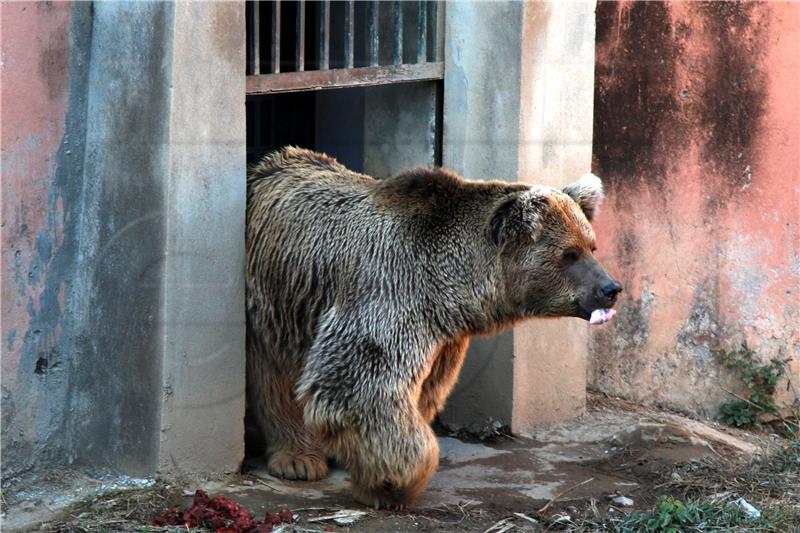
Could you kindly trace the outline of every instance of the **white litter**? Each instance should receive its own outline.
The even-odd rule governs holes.
[[[513,523],[510,518],[505,518],[495,523],[482,533],[504,533],[515,527]]]
[[[523,513],[515,512],[514,515],[518,517],[528,521],[532,523],[536,524],[540,523],[535,519]]]
[[[605,323],[609,321],[614,317],[616,313],[616,309],[595,309],[591,314],[589,323],[592,325],[600,325]]]
[[[743,498],[738,498],[740,499],[734,501],[733,503],[743,509],[748,516],[752,518],[760,518],[761,514],[761,511],[752,505]]]
[[[558,514],[553,517],[553,521],[557,523],[562,523],[571,522],[571,516],[567,514]]]

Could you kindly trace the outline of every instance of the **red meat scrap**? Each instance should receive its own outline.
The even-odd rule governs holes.
[[[169,509],[153,517],[149,523],[153,526],[180,526],[190,528],[201,527],[223,533],[268,533],[276,526],[282,524],[291,524],[294,520],[294,514],[288,509],[284,509],[276,514],[267,512],[263,521],[254,519],[249,511],[234,501],[223,496],[210,497],[205,491],[197,490],[194,496],[192,506],[188,509],[180,510],[176,508]]]

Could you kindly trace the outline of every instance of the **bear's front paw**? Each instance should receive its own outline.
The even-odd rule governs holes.
[[[296,452],[283,450],[273,453],[269,458],[267,466],[269,474],[278,477],[293,480],[301,480],[314,481],[324,478],[328,475],[329,469],[326,458],[320,454]]]

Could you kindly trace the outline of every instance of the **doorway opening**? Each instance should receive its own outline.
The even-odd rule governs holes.
[[[442,98],[444,70],[442,59],[444,4],[440,2],[414,2],[290,1],[262,3],[248,1],[246,11],[247,43],[247,114],[247,163],[256,164],[267,154],[286,145],[292,145],[326,153],[353,171],[364,173],[380,179],[406,168],[437,166],[441,164]],[[263,455],[264,441],[247,414],[245,442],[246,457],[254,458]]]

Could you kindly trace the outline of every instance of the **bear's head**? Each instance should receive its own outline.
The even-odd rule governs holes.
[[[562,189],[535,187],[513,192],[495,208],[489,226],[489,236],[498,250],[498,269],[507,312],[516,317],[545,316],[569,316],[589,319],[594,310],[611,308],[622,289],[593,256],[596,246],[594,232],[590,224],[603,197],[602,183],[598,177],[588,174]]]

